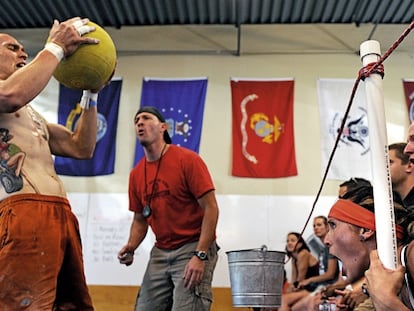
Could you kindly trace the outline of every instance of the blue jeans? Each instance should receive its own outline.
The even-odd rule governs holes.
[[[212,299],[212,279],[217,260],[218,245],[214,242],[208,251],[208,260],[206,261],[204,273],[202,281],[200,285],[192,289],[185,289],[183,277],[185,266],[192,257],[198,242],[192,242],[174,250],[164,250],[154,247],[151,251],[150,258],[137,299],[134,311],[206,311],[210,310]]]

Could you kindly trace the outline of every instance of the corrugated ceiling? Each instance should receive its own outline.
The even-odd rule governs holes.
[[[194,54],[207,53],[228,53],[237,55],[253,53],[351,53],[357,51],[361,42],[368,39],[379,40],[384,47],[389,46],[414,19],[414,0],[17,0],[0,0],[0,31],[13,35],[21,41],[32,56],[42,48],[44,39],[54,19],[62,21],[75,16],[87,17],[107,29],[115,41],[119,54],[190,53]],[[413,46],[409,42],[399,47],[399,51],[413,51]],[[153,40],[155,35],[159,40]]]
[[[0,21],[0,28],[40,28],[49,27],[54,19],[63,20],[75,16],[88,17],[100,25],[119,28],[123,26],[174,25],[220,25],[269,24],[336,23],[342,24],[353,23],[357,25],[366,23],[381,24],[406,24],[412,22],[414,15],[414,0],[408,0],[17,0],[1,0]]]

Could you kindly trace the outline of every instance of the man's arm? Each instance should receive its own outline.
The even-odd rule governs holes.
[[[0,81],[0,113],[10,113],[16,111],[28,103],[42,91],[47,84],[51,77],[60,60],[50,49],[45,48],[37,54],[37,56],[27,65],[17,70],[7,78]],[[73,21],[81,20],[83,24],[87,23],[88,19],[73,18],[61,23],[55,20],[49,34],[50,42],[57,44],[57,49],[61,48],[64,56],[68,56],[74,53],[81,44],[91,43],[95,44],[99,42],[95,39],[81,36],[73,25]]]
[[[98,126],[97,121],[97,108],[98,92],[110,83],[113,73],[108,81],[102,85],[99,89],[93,90],[84,90],[79,106],[83,109],[73,133],[68,129],[59,125],[48,124],[49,134],[49,144],[52,154],[66,156],[78,159],[87,159],[92,158],[95,149]]]
[[[218,222],[218,215],[219,213],[218,206],[215,195],[215,191],[214,190],[207,193],[197,201],[204,210],[204,215],[202,223],[201,232],[200,238],[196,250],[207,251],[215,238],[217,222]]]
[[[218,217],[219,212],[214,190],[207,193],[198,199],[199,204],[204,210],[204,215],[202,223],[200,239],[196,248],[197,251],[203,251],[207,252],[211,244],[215,238],[215,234]],[[201,260],[195,256],[193,256],[188,263],[185,268],[183,277],[185,281],[185,285],[187,288],[191,288],[199,284],[204,274],[204,270],[205,262]]]
[[[49,123],[48,126],[50,136],[49,139],[49,144],[52,154],[57,155],[71,157],[77,159],[88,159],[92,157],[96,146],[97,130],[97,110],[96,106],[82,111],[75,129],[73,133],[72,131],[62,125]]]
[[[124,264],[128,266],[133,263],[133,258],[134,252],[142,242],[147,234],[148,229],[148,225],[146,220],[141,213],[135,212],[133,220],[131,225],[129,238],[127,244],[121,248],[118,254],[118,258],[121,264]]]

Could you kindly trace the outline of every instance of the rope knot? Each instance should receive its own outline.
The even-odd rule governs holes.
[[[372,74],[375,73],[381,75],[382,79],[384,76],[384,67],[382,63],[375,62],[367,64],[365,67],[364,67],[360,69],[359,74],[359,79],[363,81]]]

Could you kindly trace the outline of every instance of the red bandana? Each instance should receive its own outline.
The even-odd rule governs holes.
[[[349,200],[342,199],[338,199],[335,204],[331,208],[328,217],[337,219],[344,222],[375,231],[376,230],[375,223],[375,214],[359,205]],[[404,228],[399,225],[396,225],[397,239],[402,240],[404,236]]]

